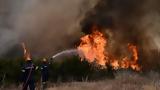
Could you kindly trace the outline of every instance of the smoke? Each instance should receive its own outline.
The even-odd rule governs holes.
[[[118,51],[121,51],[122,47],[128,43],[132,43],[138,45],[138,47],[146,50],[151,49],[155,49],[160,48],[160,32],[159,27],[160,22],[159,15],[160,17],[159,10],[159,1],[157,0],[124,0],[13,0],[0,0],[0,57],[4,54],[9,52],[13,47],[22,42],[25,42],[30,50],[33,56],[51,56],[56,53],[65,49],[69,48],[73,48],[75,44],[79,39],[80,36],[82,35],[81,30],[86,33],[90,33],[90,28],[92,24],[96,24],[101,27],[103,32],[107,34],[112,45],[114,53],[118,54]],[[12,51],[15,53],[18,51]]]
[[[138,46],[139,54],[139,60],[142,66],[147,69],[150,68],[157,68],[160,63],[158,57],[159,59],[160,54],[158,50],[160,49],[160,29],[159,31],[160,25],[160,7],[159,5],[160,1],[158,0],[108,0],[98,0],[98,1],[94,8],[93,8],[86,13],[85,16],[81,21],[82,31],[85,33],[91,33],[91,28],[94,23],[95,26],[95,24],[99,27],[100,27],[101,32],[104,32],[108,38],[109,44],[107,49],[112,53],[117,56],[118,56],[122,57],[123,53],[126,53],[125,49],[128,43],[131,43]]]
[[[140,48],[147,49],[147,50],[152,49],[156,49],[160,47],[159,42],[160,42],[159,35],[159,20],[160,16],[159,9],[160,8],[158,4],[160,2],[157,0],[151,0],[153,1],[147,0],[103,0],[99,0],[95,7],[88,12],[86,13],[85,17],[81,20],[82,31],[86,33],[90,33],[91,31],[91,29],[90,29],[93,24],[97,24],[100,28],[101,27],[103,32],[107,32],[111,33],[112,37],[111,35],[110,38],[113,39],[114,44],[113,44],[115,52],[122,51],[118,49],[118,48],[127,44],[128,43],[132,43],[136,45]]]
[[[30,50],[32,55],[35,56],[50,56],[58,52],[67,48],[71,48],[75,47],[75,43],[79,38],[81,34],[80,32],[79,23],[80,18],[87,10],[87,9],[84,10],[80,7],[85,3],[86,8],[90,9],[89,8],[93,6],[89,0],[11,0],[1,0],[1,5],[0,9],[4,10],[0,12],[0,25],[0,54],[1,56],[6,53],[10,52],[11,49],[16,46],[17,46],[18,44],[20,49],[20,44],[21,42],[25,42],[27,46]],[[18,51],[14,50],[16,51],[12,51],[12,52],[17,53]]]

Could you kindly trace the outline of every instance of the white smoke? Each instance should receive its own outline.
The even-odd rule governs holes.
[[[80,37],[79,22],[79,18],[82,13],[85,13],[80,11],[86,11],[84,10],[80,10],[84,2],[86,2],[88,7],[89,6],[93,6],[89,0],[1,0],[0,3],[6,4],[2,6],[1,5],[0,9],[2,9],[6,12],[2,12],[0,14],[6,17],[2,17],[3,19],[2,21],[0,15],[0,23],[4,24],[0,26],[0,55],[7,52],[11,47],[24,41],[30,49],[32,54],[33,53],[39,55],[51,55],[59,50],[65,49],[72,46],[72,43]],[[3,14],[7,13],[8,17]]]

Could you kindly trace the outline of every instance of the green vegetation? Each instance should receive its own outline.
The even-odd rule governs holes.
[[[98,69],[101,68],[93,63],[91,64],[86,61],[82,61],[76,56],[75,56],[71,58],[62,59],[62,62],[56,62],[53,60],[49,66],[50,70],[49,71],[49,81],[52,82],[56,83],[57,82],[61,82],[80,81],[90,81],[101,80],[107,78],[113,78],[115,77],[113,73],[115,73],[119,71],[114,71],[110,68],[112,67],[105,69]],[[9,85],[15,83],[13,84],[19,85],[21,81],[21,69],[24,62],[23,58],[15,58],[13,59],[0,59],[0,87],[2,84]],[[144,54],[140,52],[140,54],[139,63],[143,66],[142,71],[143,69],[143,73],[140,75],[145,75],[145,73],[146,73],[153,70],[153,71],[160,72],[160,62],[159,60],[160,56],[160,52],[156,50],[148,54]],[[40,82],[41,78],[40,71],[39,69],[35,71],[35,78],[36,82]],[[33,61],[36,66],[40,66],[41,64],[41,59],[33,59]]]
[[[88,80],[92,80],[101,79],[108,75],[112,75],[114,74],[110,74],[106,73],[109,71],[106,69],[102,69],[100,70],[95,67],[94,64],[89,64],[88,62],[79,60],[79,58],[75,56],[69,59],[63,60],[63,62],[51,62],[51,64],[49,66],[50,70],[49,71],[50,76],[49,77],[50,82],[55,82],[59,81],[63,82],[74,81],[83,81],[87,79]],[[0,62],[0,78],[1,84],[4,83],[5,83],[5,85],[13,84],[13,83],[18,85],[21,81],[21,70],[23,63],[24,65],[24,60],[22,58],[18,58],[16,59],[1,59]],[[36,82],[39,82],[40,80],[41,74],[40,76],[40,71],[39,69],[35,71],[35,78]],[[33,61],[36,66],[40,66],[41,62],[41,60],[39,59],[33,59]]]

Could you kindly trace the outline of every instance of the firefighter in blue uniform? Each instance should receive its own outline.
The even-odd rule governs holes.
[[[41,88],[45,89],[47,87],[47,83],[49,75],[49,67],[48,69],[49,64],[50,63],[48,63],[46,58],[43,58],[41,66],[40,70],[41,68],[41,73],[42,85],[43,87]]]
[[[27,59],[25,63],[22,68],[22,74],[23,86],[23,90],[27,90],[27,89],[29,85],[30,90],[35,90],[35,85],[34,76],[34,72],[36,68],[31,59]]]

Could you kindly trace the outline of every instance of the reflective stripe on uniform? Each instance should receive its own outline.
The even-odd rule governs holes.
[[[27,67],[24,69],[33,69],[35,67],[32,66],[31,67]]]
[[[23,72],[25,72],[25,70],[20,70]]]

